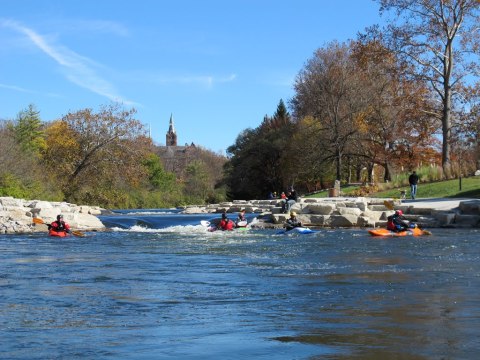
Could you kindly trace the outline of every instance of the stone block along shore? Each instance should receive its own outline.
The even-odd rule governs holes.
[[[300,198],[290,209],[297,212],[297,216],[304,226],[319,228],[326,227],[330,228],[367,227],[385,227],[388,216],[398,209],[403,210],[406,220],[417,223],[420,227],[427,228],[480,228],[480,199],[422,199],[410,201],[379,198],[357,197],[333,197],[329,198]],[[46,225],[33,224],[33,217],[41,218],[46,224],[55,220],[58,214],[63,214],[65,220],[75,230],[96,231],[107,230],[98,217],[104,210],[99,207],[79,205],[63,202],[52,202],[37,200],[26,200],[9,197],[0,197],[0,233],[5,234],[43,232],[47,230]],[[188,206],[181,208],[183,214],[220,214],[224,212],[231,214],[244,210],[248,213],[258,214],[256,227],[271,228],[281,227],[289,215],[282,213],[280,200],[237,200],[230,202],[200,206]],[[389,209],[384,202],[389,201],[394,210]]]
[[[80,206],[64,202],[52,202],[37,200],[32,200],[16,199],[12,197],[0,197],[0,234],[26,233],[41,232],[47,231],[47,225],[39,224],[34,224],[32,219],[35,217],[40,218],[47,224],[55,220],[58,214],[62,214],[66,222],[75,230],[103,230],[105,227],[96,215],[100,215],[102,211],[99,207],[87,206]]]
[[[405,219],[425,228],[440,228],[444,227],[463,228],[480,228],[480,199],[432,199],[406,200],[360,197],[330,197],[328,198],[301,198],[290,208],[297,213],[297,217],[305,226],[314,227],[342,228],[351,227],[386,227],[387,217],[399,209],[403,211]],[[289,218],[289,214],[282,213],[280,200],[253,200],[249,201],[241,200],[203,206],[188,206],[184,208],[183,213],[235,213],[243,210],[247,213],[258,213],[260,222],[255,226],[264,227],[281,227],[285,221]],[[393,211],[384,204],[387,200],[393,207]]]

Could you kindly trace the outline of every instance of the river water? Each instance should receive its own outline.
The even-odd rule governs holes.
[[[315,233],[280,235],[274,230],[256,230],[229,232],[209,232],[199,223],[202,219],[211,220],[208,215],[182,215],[167,211],[146,210],[131,212],[124,211],[100,218],[113,232],[88,232],[86,237],[54,238],[43,234],[23,235],[0,235],[0,358],[5,359],[416,359],[478,359],[480,351],[480,230],[432,229],[433,236],[379,239],[360,229],[321,230]]]

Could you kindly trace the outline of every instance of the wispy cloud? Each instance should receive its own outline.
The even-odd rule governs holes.
[[[82,28],[82,31],[92,31],[96,33],[100,32],[113,34],[122,37],[126,37],[130,36],[129,30],[124,26],[116,22],[100,20],[69,20],[67,23],[61,25],[65,28],[72,27],[76,29]]]
[[[107,98],[112,101],[121,102],[127,105],[132,105],[134,102],[122,98],[117,92],[113,85],[98,75],[94,68],[95,62],[78,54],[71,50],[63,46],[50,43],[47,38],[42,36],[31,29],[15,21],[9,20],[1,20],[0,25],[7,27],[25,35],[33,44],[58,63],[61,67],[67,79],[77,85]]]
[[[205,87],[210,88],[216,84],[232,82],[236,80],[237,76],[236,74],[232,74],[226,77],[204,76],[176,76],[172,77],[164,76],[155,76],[150,78],[155,82],[165,84],[198,84]]]
[[[25,89],[25,88],[13,85],[1,84],[0,82],[0,88],[2,88],[19,92],[33,94],[39,94],[46,95],[50,97],[63,97],[59,94],[53,93],[48,93],[36,91],[35,90]]]
[[[0,84],[0,88],[3,88],[20,92],[27,93],[33,93],[35,92],[24,88],[12,85]]]

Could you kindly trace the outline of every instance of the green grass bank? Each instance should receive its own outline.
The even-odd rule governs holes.
[[[417,192],[417,198],[480,198],[480,175],[466,178],[443,181],[425,182],[419,182]],[[354,185],[341,186],[341,191],[340,196],[359,196],[360,193],[367,193],[363,196],[385,198],[399,198],[402,191],[406,191],[406,197],[409,198],[410,192],[409,186],[402,186],[385,190],[381,190],[382,186],[374,187],[365,187]],[[305,197],[311,198],[329,197],[328,189]]]

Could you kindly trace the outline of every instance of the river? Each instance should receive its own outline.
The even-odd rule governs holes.
[[[201,219],[212,220],[213,215],[183,215],[167,210],[123,211],[100,218],[113,232],[88,232],[86,237],[53,238],[42,234],[18,235],[0,235],[0,358],[5,359],[416,359],[478,359],[480,349],[480,230],[431,229],[433,236],[375,239],[362,229],[325,229],[312,234],[279,235],[276,230],[223,231],[209,232],[199,223]]]

